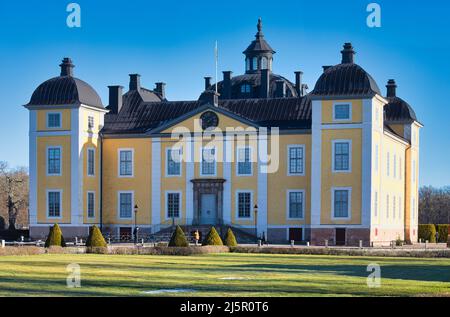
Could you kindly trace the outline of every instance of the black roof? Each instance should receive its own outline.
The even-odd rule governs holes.
[[[245,99],[233,100],[220,100],[218,106],[219,110],[223,109],[231,114],[260,126],[273,127],[280,127],[280,129],[311,129],[311,101],[307,96],[300,98]],[[160,127],[169,122],[198,109],[205,105],[205,101],[178,101],[170,102],[167,101],[163,102],[144,102],[132,104],[128,103],[124,103],[121,111],[117,114],[106,114],[105,119],[105,123],[102,133],[107,134],[113,134],[144,133],[150,130]]]
[[[404,123],[411,123],[415,121],[418,121],[415,113],[411,106],[407,102],[400,98],[395,96],[396,97],[388,97],[386,98],[389,102],[384,108],[385,121],[389,123],[401,122]]]
[[[354,63],[354,55],[356,54],[351,43],[345,43],[342,52],[342,63],[335,66],[329,67],[324,67],[324,72],[317,81],[314,89],[311,93],[311,95],[322,96],[354,96],[381,95],[380,89],[372,76],[368,73],[360,66]]]
[[[320,77],[316,83],[314,90],[311,93],[311,95],[324,96],[352,96],[381,94],[380,90],[377,84],[370,74],[368,74],[360,65],[347,63],[348,64],[341,64],[328,68]]]
[[[249,73],[237,76],[231,78],[231,99],[239,99],[243,98],[243,94],[241,92],[241,86],[244,84],[249,84],[252,88],[250,95],[244,96],[247,98],[260,98],[261,80],[261,72],[257,72],[255,73]],[[286,97],[297,97],[298,95],[295,88],[295,85],[287,79],[285,77],[269,72],[269,80],[270,84],[269,91],[269,98],[276,98],[276,82],[280,80],[284,81],[286,86]],[[224,84],[221,80],[218,84],[218,90],[219,94],[222,94]],[[214,84],[207,88],[207,90],[215,90],[215,84]]]
[[[66,57],[61,65],[61,76],[50,79],[41,84],[33,93],[30,101],[27,105],[60,105],[83,104],[90,106],[101,108],[104,108],[101,99],[95,90],[87,83],[73,76],[72,68],[74,67],[71,60]]]
[[[262,31],[262,22],[261,18],[259,18],[257,26],[258,31],[255,36],[255,38],[243,53],[246,55],[256,55],[260,53],[270,53],[274,54],[275,52],[267,42],[264,38],[264,35]]]

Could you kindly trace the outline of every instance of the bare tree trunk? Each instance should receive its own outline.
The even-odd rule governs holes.
[[[9,227],[8,229],[12,231],[16,230],[17,208],[16,210],[15,205],[11,196],[10,194],[8,197],[8,209],[9,223]]]

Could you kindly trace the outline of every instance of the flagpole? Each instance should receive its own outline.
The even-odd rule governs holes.
[[[218,43],[216,40],[215,45],[215,89],[216,95],[218,92]]]

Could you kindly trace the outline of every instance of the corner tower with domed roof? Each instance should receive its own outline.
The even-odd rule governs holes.
[[[87,235],[89,226],[100,222],[100,208],[101,150],[99,134],[104,124],[104,116],[107,111],[104,107],[98,94],[90,85],[74,76],[74,66],[70,58],[64,58],[60,66],[61,70],[60,76],[47,80],[36,88],[29,102],[25,107],[29,110],[29,119],[30,123],[29,140],[30,205],[29,209],[30,229],[30,236],[37,238],[44,238],[48,233],[50,224],[58,223],[63,229],[64,234],[70,237],[77,236],[82,237]]]

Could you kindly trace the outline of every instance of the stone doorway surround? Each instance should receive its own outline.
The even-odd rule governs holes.
[[[216,224],[222,224],[223,220],[223,185],[226,180],[224,179],[194,179],[190,181],[193,183],[193,206],[194,204],[193,222],[192,220],[193,225],[198,225],[200,222],[201,198],[201,194],[215,194],[217,198],[216,197],[217,211],[217,217]]]

